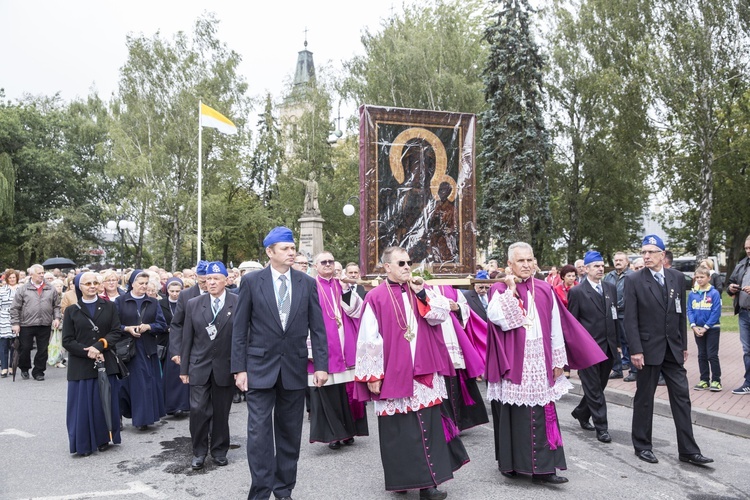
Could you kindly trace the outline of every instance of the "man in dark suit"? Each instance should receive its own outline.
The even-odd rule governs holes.
[[[472,290],[464,290],[463,293],[470,308],[486,322],[487,320],[487,308],[488,304],[487,293],[490,287],[490,283],[475,283]],[[489,279],[489,274],[485,271],[477,271],[475,278],[478,279]]]
[[[180,364],[180,357],[182,341],[182,336],[185,314],[185,307],[188,301],[206,292],[206,271],[207,261],[200,260],[196,268],[196,284],[192,287],[182,291],[178,297],[177,305],[170,324],[169,355],[172,361],[178,365]]]
[[[304,408],[304,390],[307,385],[307,370],[308,354],[306,342],[309,331],[315,370],[313,376],[316,387],[322,387],[328,378],[328,361],[327,338],[315,280],[301,272],[291,269],[296,253],[292,231],[284,227],[276,227],[265,237],[264,244],[270,265],[263,270],[243,276],[234,324],[231,367],[237,387],[247,392],[248,422],[247,456],[252,479],[248,500],[267,500],[272,493],[276,498],[291,499],[291,492],[296,482],[297,462],[299,457]]]
[[[238,299],[237,295],[226,292],[227,271],[223,263],[217,261],[207,264],[206,281],[208,293],[189,300],[187,304],[182,338],[180,376],[183,383],[190,385],[190,428],[193,450],[193,457],[191,465],[194,470],[202,469],[208,450],[209,433],[211,437],[211,454],[215,464],[221,466],[228,465],[227,454],[230,445],[229,416],[234,388],[234,379],[230,367],[234,313]]]
[[[588,368],[578,371],[584,394],[579,404],[572,412],[572,416],[578,420],[584,430],[596,430],[597,439],[601,442],[608,443],[612,440],[608,432],[607,411],[604,390],[608,382],[617,347],[617,329],[616,325],[617,313],[617,291],[615,285],[602,281],[604,274],[604,262],[600,253],[595,251],[587,251],[583,260],[586,268],[586,277],[578,286],[574,286],[568,293],[568,309],[571,313],[589,333],[606,355],[607,359]],[[593,420],[593,426],[589,421],[590,416]]]
[[[359,265],[353,262],[351,262],[346,265],[345,272],[347,278],[354,280],[361,280],[361,273]],[[354,283],[356,284],[351,284],[350,289],[359,295],[363,300],[367,292],[363,285],[358,284]]]
[[[657,235],[647,235],[642,242],[641,254],[644,260],[645,268],[626,277],[624,285],[625,308],[624,325],[629,344],[632,363],[639,371],[636,383],[637,387],[633,403],[632,440],[637,458],[650,463],[659,462],[652,450],[652,428],[654,396],[660,372],[664,375],[677,434],[679,460],[693,464],[704,465],[714,461],[702,455],[693,435],[689,391],[684,363],[687,359],[686,306],[685,281],[681,272],[663,267],[665,245]]]

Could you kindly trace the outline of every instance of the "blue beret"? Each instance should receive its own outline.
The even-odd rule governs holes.
[[[225,276],[229,276],[228,275],[225,265],[220,261],[211,262],[207,263],[206,270],[206,274],[221,274]]]
[[[488,272],[484,270],[481,270],[477,272],[475,278],[478,279],[489,279],[489,274]]]
[[[590,251],[587,251],[584,257],[584,265],[586,265],[590,264],[594,262],[599,262],[604,260],[602,256],[599,252],[592,250],[588,250]]]
[[[206,274],[206,270],[208,263],[208,261],[202,260],[200,260],[196,268],[196,274],[200,276],[205,276]]]
[[[658,247],[661,251],[665,251],[665,247],[664,243],[660,237],[654,234],[646,235],[643,240],[642,246],[649,245],[654,245]]]
[[[263,246],[268,247],[274,244],[279,243],[294,243],[294,238],[291,229],[281,226],[276,227],[270,231],[263,241]]]

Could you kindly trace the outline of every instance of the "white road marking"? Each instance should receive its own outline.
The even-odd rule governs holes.
[[[602,464],[595,465],[588,462],[577,457],[569,457],[570,460],[576,463],[576,465],[582,469],[603,479],[608,479],[607,475],[600,474],[597,469],[601,470],[605,468]]]
[[[35,497],[28,500],[78,500],[94,498],[100,498],[127,495],[137,495],[142,494],[149,498],[158,499],[165,499],[166,495],[139,481],[126,483],[129,489],[118,490],[78,493],[70,495],[39,497]]]
[[[26,438],[30,438],[35,437],[35,435],[16,429],[15,429],[9,428],[11,429],[6,429],[2,431],[0,431],[0,435],[14,435]]]

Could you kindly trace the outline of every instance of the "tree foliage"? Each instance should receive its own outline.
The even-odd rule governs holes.
[[[551,30],[549,42],[550,64],[547,76],[554,146],[553,155],[547,169],[552,193],[552,211],[557,242],[565,251],[564,261],[572,262],[590,248],[595,248],[611,258],[616,251],[631,248],[636,242],[644,207],[648,196],[646,181],[653,148],[653,138],[648,118],[649,89],[647,80],[649,17],[648,3],[625,0],[587,0],[582,2],[556,2],[550,12]]]
[[[528,241],[532,246],[538,259],[543,260],[551,223],[549,208],[549,188],[545,174],[545,165],[550,153],[550,144],[543,117],[542,73],[544,62],[537,44],[533,37],[530,18],[531,8],[526,0],[498,0],[495,21],[484,33],[489,46],[489,56],[483,73],[487,106],[481,117],[482,130],[481,141],[483,148],[479,187],[482,192],[482,205],[479,211],[480,241],[499,245],[497,252],[502,256],[510,243],[520,240]]]

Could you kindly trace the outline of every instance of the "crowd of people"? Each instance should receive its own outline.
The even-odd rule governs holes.
[[[386,490],[401,493],[416,489],[423,499],[446,499],[447,492],[437,488],[470,460],[460,432],[492,421],[497,469],[510,480],[529,475],[535,483],[562,484],[566,461],[555,403],[572,388],[567,372],[577,369],[584,395],[571,415],[601,443],[611,443],[604,390],[609,379],[620,378],[636,383],[631,438],[637,458],[649,463],[659,462],[652,449],[653,397],[658,383],[667,387],[676,429],[679,460],[700,466],[714,461],[703,455],[693,436],[686,371],[688,330],[698,346],[699,381],[694,390],[722,391],[719,352],[722,282],[710,261],[701,261],[692,284],[671,267],[671,255],[658,235],[645,236],[639,258],[631,262],[623,251],[613,255],[614,269],[606,274],[603,256],[592,249],[579,261],[541,273],[530,245],[520,242],[509,246],[507,267],[499,268],[495,260],[480,267],[470,290],[430,284],[411,272],[413,264],[406,249],[391,246],[382,253],[385,280],[376,287],[361,280],[357,263],[340,264],[329,251],[321,252],[311,260],[297,251],[291,229],[273,229],[264,241],[268,263],[247,261],[234,270],[217,261],[171,273],[157,267],[127,271],[79,269],[65,274],[35,264],[26,273],[6,269],[0,289],[0,366],[3,378],[14,375],[8,354],[15,339],[21,379],[44,381],[51,333],[61,327],[68,382],[67,421],[70,453],[86,456],[120,442],[124,418],[141,432],[167,415],[189,418],[193,470],[201,470],[208,456],[220,467],[228,464],[230,410],[233,403],[247,402],[247,459],[251,474],[250,499],[290,498],[295,484],[305,406],[310,420],[309,443],[324,443],[333,451],[369,435],[368,405],[376,416]],[[745,243],[746,256],[728,278],[726,292],[733,297],[744,351],[745,379],[733,394],[750,393],[750,235]],[[479,384],[485,384],[491,415],[487,411]],[[100,389],[109,386],[109,399]]]

